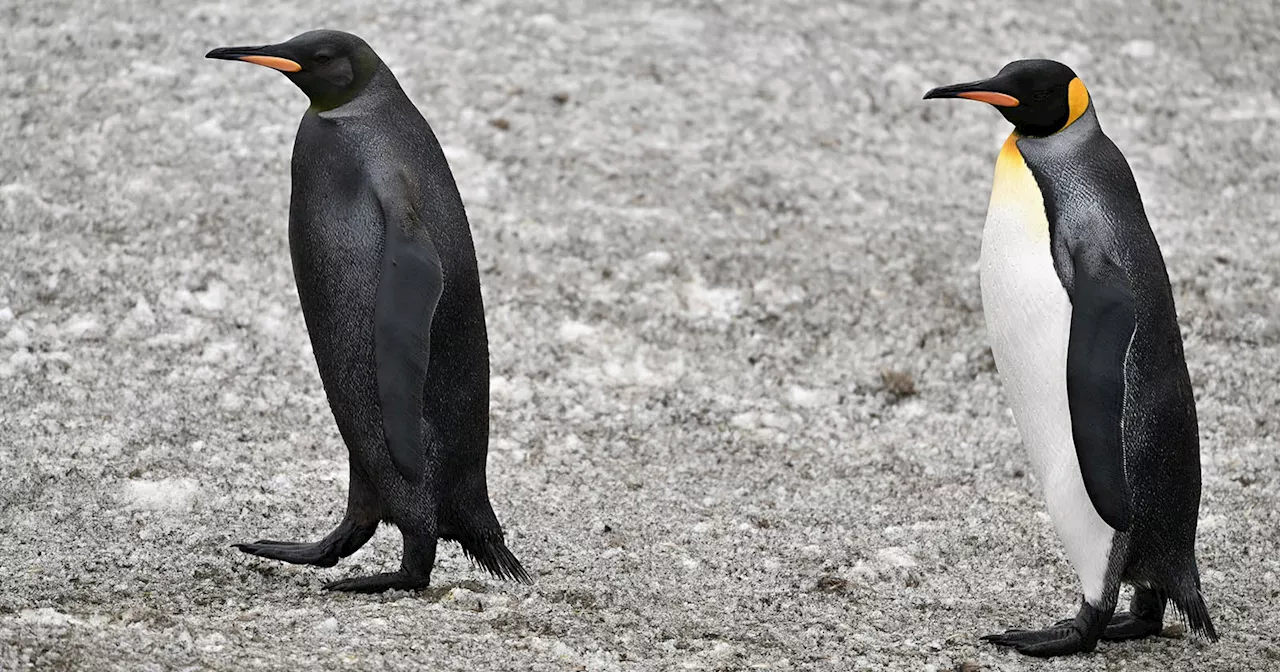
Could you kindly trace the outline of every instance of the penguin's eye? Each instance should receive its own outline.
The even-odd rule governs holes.
[[[330,55],[325,54],[321,54],[314,58],[315,62],[322,65],[327,64],[331,59]]]

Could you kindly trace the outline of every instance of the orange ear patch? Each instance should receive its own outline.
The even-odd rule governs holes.
[[[252,55],[250,56],[243,56],[238,59],[248,62],[286,72],[297,72],[302,69],[301,65],[294,61],[284,58],[269,56]]]
[[[1082,81],[1078,78],[1074,78],[1069,84],[1068,91],[1069,115],[1068,119],[1063,128],[1069,126],[1082,116],[1089,106],[1090,98],[1088,91]]]
[[[986,91],[973,91],[956,94],[961,98],[969,99],[994,105],[1000,107],[1015,107],[1019,105],[1020,101],[1012,96],[1006,94]]]

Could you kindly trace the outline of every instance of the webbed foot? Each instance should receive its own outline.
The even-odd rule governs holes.
[[[1111,610],[1104,612],[1085,602],[1073,620],[1060,621],[1051,627],[1040,630],[1029,630],[1015,629],[1000,633],[985,636],[981,639],[997,645],[1013,648],[1022,654],[1037,657],[1053,657],[1093,651],[1102,632],[1111,619]]]
[[[1082,634],[1072,627],[1052,627],[1040,630],[1024,630],[1016,629],[997,634],[985,635],[982,639],[999,646],[1012,647],[1022,654],[1038,657],[1049,657],[1065,655],[1093,650],[1093,646],[1087,647]]]
[[[324,590],[364,593],[377,593],[389,590],[396,590],[415,591],[427,588],[430,583],[430,577],[411,575],[402,571],[383,573],[370,576],[350,578],[332,582],[324,585]]]
[[[1143,638],[1161,633],[1163,629],[1163,617],[1167,599],[1159,592],[1152,589],[1140,588],[1135,591],[1128,612],[1116,614],[1102,633],[1101,638],[1108,641],[1119,641]]]

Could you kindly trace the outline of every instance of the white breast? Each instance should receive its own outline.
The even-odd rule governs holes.
[[[1102,594],[1114,531],[1098,515],[1087,495],[1074,447],[1066,386],[1066,360],[1072,306],[1052,264],[1047,220],[1040,191],[1010,135],[998,159],[991,200],[983,234],[980,269],[983,307],[994,358],[1019,430],[1045,493],[1048,509],[1089,602],[1097,603]]]

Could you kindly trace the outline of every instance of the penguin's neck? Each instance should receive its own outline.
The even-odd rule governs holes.
[[[1034,177],[1017,143],[1024,138],[1015,131],[1009,135],[1002,147],[997,160],[989,208],[989,214],[984,233],[984,245],[988,237],[998,238],[1007,237],[1024,241],[1029,245],[1039,246],[1043,244],[1047,249],[1049,234],[1043,200]]]
[[[1094,132],[1100,132],[1101,128],[1094,107],[1086,102],[1082,110],[1073,110],[1065,126],[1051,133],[1045,134],[1027,132],[1023,129],[1015,128],[1013,135],[1023,142],[1045,142],[1052,143],[1060,139],[1073,137]]]
[[[363,89],[349,100],[330,108],[322,108],[313,104],[308,111],[326,120],[338,120],[343,118],[362,115],[374,111],[387,104],[393,104],[407,98],[391,71],[384,63],[380,63]]]

